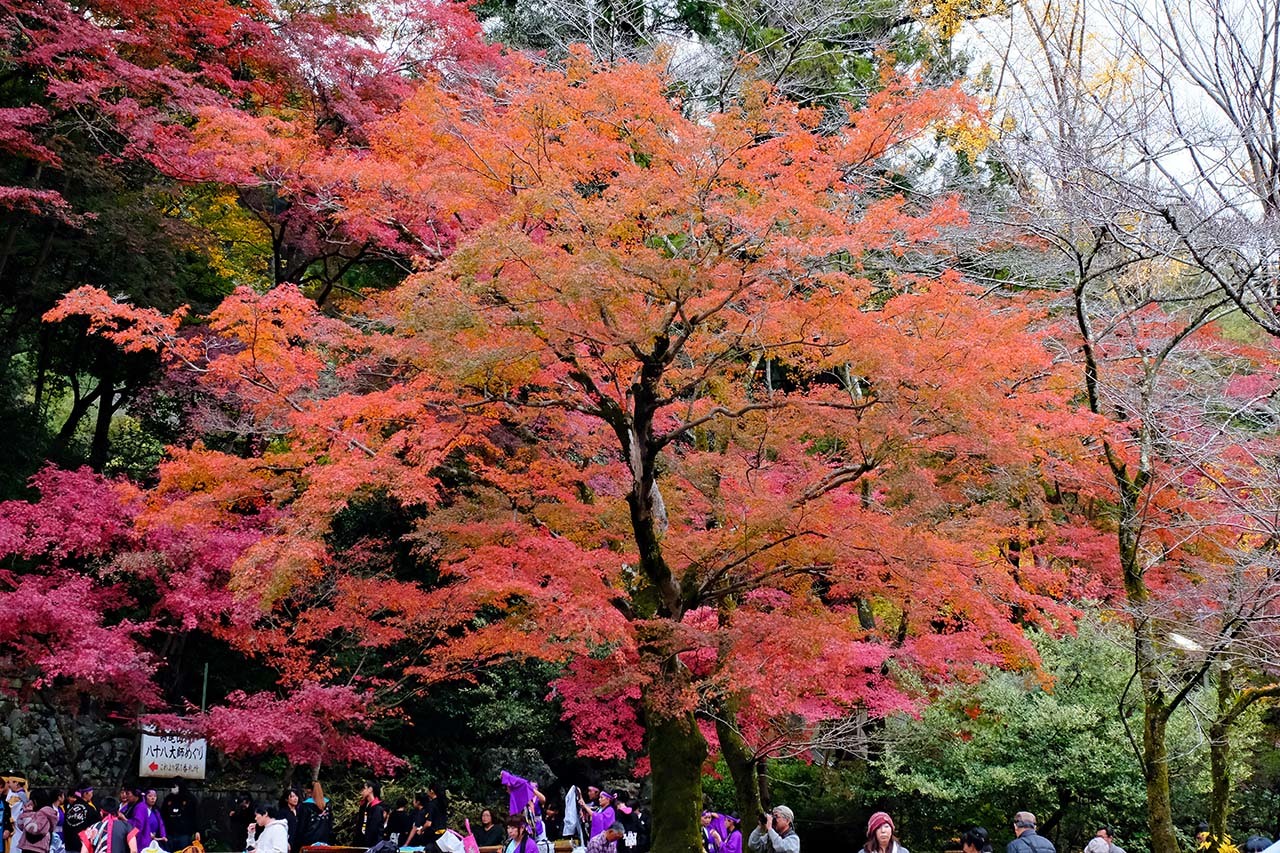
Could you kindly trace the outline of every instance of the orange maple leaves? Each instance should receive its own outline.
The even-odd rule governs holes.
[[[986,296],[953,273],[931,276],[908,266],[907,256],[946,254],[948,234],[967,221],[955,198],[924,200],[889,190],[872,166],[909,139],[965,119],[974,106],[959,89],[921,90],[914,80],[890,78],[844,131],[819,133],[819,116],[753,88],[730,112],[692,119],[671,102],[657,69],[636,65],[600,66],[577,54],[564,71],[517,65],[492,94],[450,92],[428,80],[400,109],[369,128],[369,149],[351,152],[327,199],[344,219],[394,228],[427,221],[448,237],[399,288],[366,299],[343,321],[319,313],[294,287],[232,295],[198,336],[181,334],[178,321],[78,290],[50,318],[89,314],[94,330],[127,347],[163,346],[222,401],[247,415],[267,439],[253,461],[208,465],[208,450],[181,452],[162,471],[161,489],[181,487],[193,465],[261,483],[257,500],[279,509],[278,525],[237,564],[244,582],[299,604],[300,591],[272,578],[343,570],[323,545],[335,515],[361,496],[386,495],[415,512],[417,553],[443,573],[439,587],[405,588],[376,605],[383,618],[352,630],[368,644],[415,643],[435,648],[434,678],[512,653],[561,658],[608,646],[637,668],[628,683],[656,690],[654,661],[672,654],[700,662],[691,690],[670,700],[691,707],[732,687],[758,687],[742,713],[757,733],[786,711],[814,720],[857,705],[887,711],[908,701],[883,674],[889,657],[935,676],[971,669],[976,661],[1026,662],[1033,654],[1010,617],[1062,619],[1060,570],[1002,556],[1007,542],[1052,536],[1046,514],[1031,510],[1042,466],[1069,463],[1077,445],[1066,383],[1032,330],[1039,317],[1027,305]],[[327,608],[353,616],[376,606],[368,582],[344,578]],[[801,688],[771,683],[768,670],[780,665],[816,675]],[[647,568],[657,547],[673,576],[662,590]],[[643,547],[636,506],[652,514],[657,538]],[[332,621],[302,618],[298,630],[317,638]],[[578,715],[588,694],[572,690]],[[205,480],[184,488],[213,494]]]

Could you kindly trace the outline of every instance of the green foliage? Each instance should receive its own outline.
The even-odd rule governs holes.
[[[917,814],[932,831],[950,827],[953,833],[970,824],[1003,827],[1011,813],[1023,808],[1037,812],[1043,820],[1061,814],[1059,834],[1071,847],[1090,835],[1089,824],[1098,821],[1120,824],[1125,838],[1135,840],[1141,823],[1123,817],[1141,815],[1145,803],[1141,772],[1116,710],[1128,676],[1123,634],[1086,620],[1076,637],[1040,637],[1037,643],[1053,683],[1043,686],[1031,675],[992,671],[982,683],[950,687],[916,719],[893,717],[886,727],[887,746],[878,763],[887,786],[901,794],[913,793],[920,799]]]

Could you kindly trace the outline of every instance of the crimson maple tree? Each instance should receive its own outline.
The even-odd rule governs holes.
[[[254,642],[271,650],[345,629],[360,643],[428,648],[430,668],[406,658],[395,677],[450,678],[516,654],[569,662],[555,687],[586,751],[608,756],[644,750],[653,776],[655,848],[697,851],[702,767],[716,741],[731,761],[743,807],[758,800],[748,762],[811,736],[815,726],[858,710],[879,714],[912,706],[915,685],[975,676],[979,664],[1034,665],[1022,626],[1070,621],[1066,598],[1088,580],[1062,559],[1043,478],[1072,479],[1084,422],[1070,403],[1072,388],[1034,331],[1041,318],[1033,305],[986,294],[954,272],[926,273],[913,260],[945,256],[966,215],[954,197],[923,200],[892,190],[891,154],[918,136],[961,131],[975,121],[975,106],[959,88],[930,89],[887,71],[882,88],[840,133],[819,133],[819,116],[754,87],[730,110],[694,121],[673,104],[656,67],[598,65],[579,53],[562,72],[515,62],[492,93],[460,93],[430,78],[395,111],[368,126],[367,149],[348,159],[327,194],[335,216],[354,222],[450,222],[451,242],[399,288],[366,300],[347,318],[324,317],[295,287],[233,293],[198,334],[184,334],[178,317],[130,307],[89,288],[70,295],[48,319],[87,316],[91,329],[126,347],[156,348],[274,438],[246,458],[197,446],[174,451],[152,496],[171,495],[160,515],[198,510],[202,524],[219,524],[253,506],[263,533],[231,566],[231,588],[254,593],[263,611]],[[336,595],[289,624],[270,614],[298,604],[298,579],[342,570],[326,542],[336,517],[354,503],[376,495],[419,509],[411,541],[440,584],[336,575]],[[310,666],[337,666],[318,651]]]

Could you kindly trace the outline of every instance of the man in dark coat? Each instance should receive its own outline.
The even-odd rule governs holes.
[[[1056,853],[1056,849],[1052,842],[1036,833],[1037,822],[1034,814],[1024,811],[1020,811],[1014,815],[1014,825],[1015,839],[1007,845],[1006,853]]]

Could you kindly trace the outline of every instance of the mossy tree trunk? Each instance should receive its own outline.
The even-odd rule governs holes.
[[[667,853],[703,853],[699,819],[703,804],[702,771],[708,752],[707,744],[691,712],[674,716],[646,703],[648,750],[653,788],[652,805],[652,850]]]

